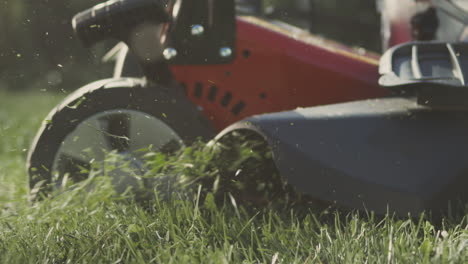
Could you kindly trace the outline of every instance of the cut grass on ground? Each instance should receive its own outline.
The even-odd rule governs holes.
[[[149,206],[142,207],[115,194],[108,179],[97,177],[53,198],[43,201],[32,206],[26,202],[28,189],[25,168],[26,151],[41,120],[58,100],[58,96],[43,94],[10,94],[2,92],[0,99],[0,263],[239,263],[468,263],[468,224],[466,219],[450,220],[435,225],[423,216],[415,219],[376,218],[371,215],[356,212],[345,215],[310,210],[302,211],[272,209],[246,210],[231,203],[216,206],[211,195],[203,196],[196,191],[187,198],[168,201],[157,200]],[[87,184],[92,184],[100,188],[87,188]]]

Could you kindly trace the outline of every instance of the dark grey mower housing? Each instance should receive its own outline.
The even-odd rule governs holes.
[[[220,140],[233,132],[252,131],[262,136],[271,147],[275,164],[283,178],[300,191],[317,199],[350,208],[367,209],[378,213],[395,212],[400,215],[415,214],[428,210],[435,214],[444,213],[468,201],[468,110],[468,87],[465,81],[468,76],[468,44],[428,43],[410,43],[393,48],[382,57],[380,71],[381,75],[380,84],[398,93],[393,97],[298,109],[291,111],[255,116],[232,125],[220,133],[216,139]]]
[[[274,160],[281,175],[298,190],[318,199],[350,208],[367,209],[378,213],[395,212],[403,216],[409,213],[416,214],[428,209],[435,213],[446,212],[450,204],[454,205],[461,201],[468,201],[468,162],[468,112],[441,111],[418,105],[413,98],[393,98],[379,99],[300,109],[293,111],[256,116],[232,125],[217,136],[217,140],[234,131],[250,130],[262,135],[272,148]]]

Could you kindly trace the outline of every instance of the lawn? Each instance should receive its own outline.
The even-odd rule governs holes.
[[[43,117],[63,96],[44,93],[0,93],[0,263],[468,263],[468,217],[461,217],[434,222],[424,215],[411,219],[399,219],[391,216],[377,217],[370,213],[360,212],[347,212],[289,207],[276,207],[257,209],[245,208],[240,204],[229,200],[225,204],[214,203],[212,194],[204,195],[197,188],[190,194],[166,200],[158,199],[144,206],[137,204],[124,195],[116,195],[108,179],[98,176],[50,198],[34,204],[27,202],[28,192],[25,159],[29,145]],[[206,166],[204,159],[192,160],[191,172],[203,174]],[[94,188],[88,188],[91,180]]]

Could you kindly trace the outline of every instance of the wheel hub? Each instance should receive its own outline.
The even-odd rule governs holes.
[[[62,186],[63,177],[67,174],[76,182],[87,178],[92,165],[97,163],[105,172],[107,166],[114,168],[108,175],[112,177],[117,191],[122,192],[129,186],[138,185],[137,178],[145,173],[143,154],[149,151],[158,151],[170,153],[179,149],[184,145],[181,139],[174,131],[161,120],[151,115],[136,110],[116,109],[99,113],[89,117],[78,124],[72,133],[67,135],[60,146],[54,159],[52,170],[57,179],[57,187]]]

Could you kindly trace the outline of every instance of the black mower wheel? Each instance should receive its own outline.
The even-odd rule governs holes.
[[[89,168],[91,163],[104,159],[104,154],[112,151],[132,159],[138,167],[138,157],[134,155],[135,151],[152,146],[152,150],[169,152],[194,142],[198,139],[209,140],[214,134],[214,130],[198,109],[184,95],[182,89],[161,87],[149,87],[143,79],[123,78],[98,81],[78,90],[69,96],[50,113],[39,130],[29,152],[27,166],[33,198],[39,192],[46,192],[61,184],[61,180],[66,173],[76,182],[89,176],[83,174],[83,168]]]

